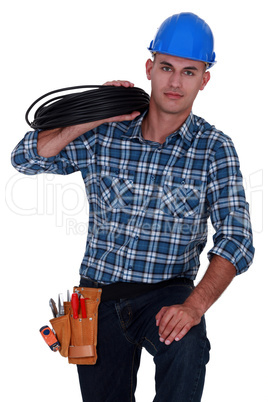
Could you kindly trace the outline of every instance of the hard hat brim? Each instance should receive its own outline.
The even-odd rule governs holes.
[[[151,52],[152,55],[159,54],[164,54],[177,57],[180,58],[191,60],[205,62],[203,63],[207,64],[207,69],[211,68],[213,66],[217,63],[217,61],[209,62],[211,61],[203,60],[199,59],[182,55],[178,56],[177,54],[173,54],[169,52],[160,51],[156,51],[154,50],[150,47],[146,48]]]

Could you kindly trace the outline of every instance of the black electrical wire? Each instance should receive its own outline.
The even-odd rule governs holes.
[[[129,114],[135,111],[144,112],[149,105],[150,97],[146,92],[139,88],[133,87],[94,85],[84,85],[59,89],[47,93],[33,102],[26,112],[25,117],[27,123],[31,128],[45,130],[96,121],[116,116]],[[29,114],[33,107],[42,100],[50,96],[61,92],[78,90],[87,88],[96,88],[79,92],[57,96],[46,101],[34,112],[34,119],[31,123],[29,120]]]

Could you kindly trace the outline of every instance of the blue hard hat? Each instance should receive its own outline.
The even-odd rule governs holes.
[[[184,58],[200,61],[207,63],[209,68],[215,64],[214,40],[212,32],[207,23],[196,15],[192,13],[184,13],[176,14],[166,19],[159,28],[153,41],[152,40],[148,49],[153,53],[161,53]]]

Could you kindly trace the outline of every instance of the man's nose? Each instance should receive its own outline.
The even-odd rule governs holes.
[[[170,85],[174,88],[181,88],[182,86],[182,78],[180,73],[179,72],[177,73],[173,72],[175,73],[171,74],[170,79]]]

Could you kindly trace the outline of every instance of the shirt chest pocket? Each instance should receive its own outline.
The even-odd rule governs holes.
[[[202,191],[202,181],[189,179],[185,179],[176,177],[169,176],[164,179],[161,195],[160,209],[167,215],[173,215],[173,217],[184,218],[194,216],[200,212],[200,202]]]
[[[127,170],[108,167],[102,167],[99,178],[99,182],[100,196],[105,205],[112,209],[120,209],[127,206],[132,204],[133,200],[133,185],[134,173]]]

